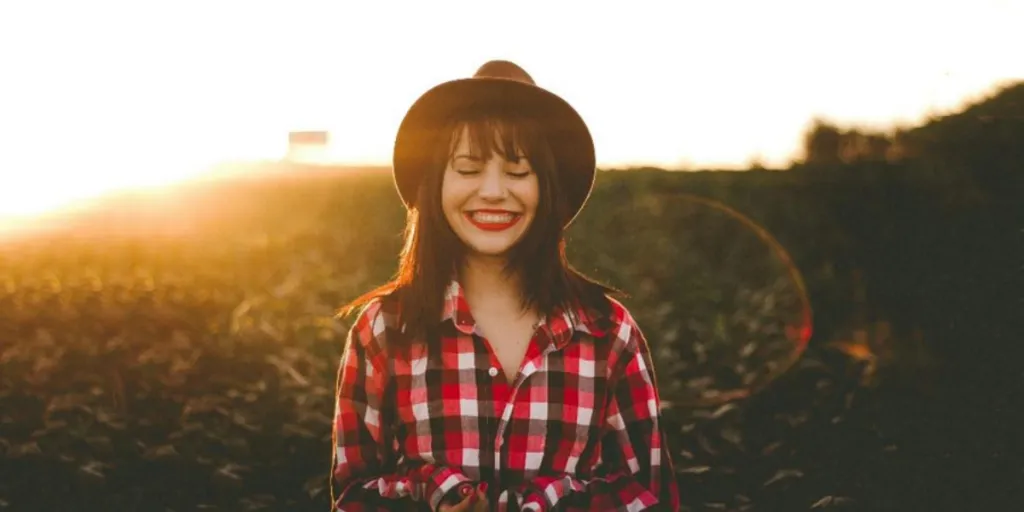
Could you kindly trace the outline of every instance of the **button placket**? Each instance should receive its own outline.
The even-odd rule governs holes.
[[[505,431],[512,415],[518,392],[527,378],[538,371],[542,366],[543,361],[547,358],[549,354],[555,350],[553,346],[548,346],[541,354],[530,361],[525,365],[514,383],[507,400],[500,420],[497,427],[495,443],[495,471],[497,475],[500,470],[502,462],[501,453]]]

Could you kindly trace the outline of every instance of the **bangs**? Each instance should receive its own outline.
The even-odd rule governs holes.
[[[480,115],[467,115],[457,119],[451,124],[449,149],[447,159],[451,161],[463,135],[463,129],[468,138],[467,142],[472,156],[487,161],[496,153],[506,160],[517,164],[521,158],[527,158],[535,168],[548,169],[553,163],[553,157],[539,123],[535,120],[524,116]]]

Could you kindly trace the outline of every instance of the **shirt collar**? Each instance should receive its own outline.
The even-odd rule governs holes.
[[[544,325],[556,349],[561,349],[572,339],[575,332],[580,331],[596,337],[604,337],[605,331],[600,325],[598,313],[587,308],[579,307],[571,309],[556,307],[547,317],[543,317],[538,324]],[[440,322],[445,322],[451,320],[456,329],[469,336],[475,332],[475,321],[472,316],[463,288],[457,279],[452,279],[446,289]]]

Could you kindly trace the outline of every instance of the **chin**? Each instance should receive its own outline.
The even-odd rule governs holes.
[[[467,247],[469,247],[471,253],[475,255],[487,257],[503,257],[507,256],[512,246],[503,244],[500,246],[471,244]]]
[[[464,245],[471,254],[490,258],[503,257],[507,256],[511,250],[522,237],[523,233],[505,233],[494,235],[472,233],[471,228],[462,233],[458,233]]]
[[[519,240],[520,236],[512,237],[474,237],[463,238],[463,242],[472,254],[487,257],[506,257]]]

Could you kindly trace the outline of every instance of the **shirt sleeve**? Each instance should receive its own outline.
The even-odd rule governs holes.
[[[680,506],[677,484],[661,421],[660,403],[653,366],[645,337],[627,312],[619,332],[626,344],[609,399],[605,428],[601,443],[601,462],[594,478],[579,479],[567,474],[539,476],[512,497],[523,511],[565,510],[570,511],[594,510],[607,511],[678,510]]]
[[[382,419],[388,376],[387,356],[383,348],[385,330],[378,302],[370,304],[358,317],[348,334],[338,371],[333,429],[332,499],[334,512],[392,511],[397,505],[419,502],[428,504],[431,511],[436,509],[444,493],[469,478],[453,468],[424,463],[396,468],[397,443]],[[335,488],[340,492],[334,497]]]

